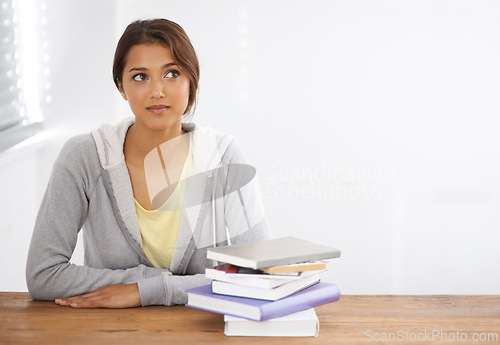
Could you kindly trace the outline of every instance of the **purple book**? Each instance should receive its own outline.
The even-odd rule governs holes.
[[[339,300],[340,296],[340,288],[335,284],[320,282],[296,293],[276,301],[271,301],[231,296],[216,294],[212,293],[211,285],[207,285],[187,290],[188,298],[187,306],[217,313],[236,316],[258,321],[279,317]]]

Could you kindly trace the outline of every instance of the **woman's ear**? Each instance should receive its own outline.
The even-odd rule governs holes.
[[[118,89],[120,93],[124,99],[124,100],[128,101],[126,94],[123,89],[122,83],[118,80],[117,79],[117,83]]]

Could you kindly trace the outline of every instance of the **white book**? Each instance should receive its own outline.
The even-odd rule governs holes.
[[[319,321],[313,307],[299,312],[263,321],[255,321],[228,315],[224,316],[225,325],[224,332],[226,336],[264,336],[287,337],[317,337],[319,333]]]
[[[274,301],[284,298],[308,287],[320,281],[320,277],[319,274],[314,274],[299,280],[291,281],[271,289],[265,288],[241,285],[216,280],[212,281],[212,292],[218,294],[242,297],[265,300]]]
[[[340,250],[327,246],[310,242],[292,237],[281,238],[254,242],[243,243],[227,246],[211,248],[207,249],[207,258],[213,260],[231,264],[242,267],[257,269],[304,262],[336,258],[340,256]]]
[[[262,273],[231,273],[239,268],[229,267],[233,270],[226,269],[227,264],[219,267],[207,268],[205,272],[206,277],[214,280],[223,281],[239,285],[250,286],[271,289],[289,282],[299,280],[311,275],[317,274],[326,270],[311,271],[297,272],[297,274],[291,275],[266,274]]]

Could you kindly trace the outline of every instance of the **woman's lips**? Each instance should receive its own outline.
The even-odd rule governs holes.
[[[148,107],[147,106],[147,111],[148,110],[156,114],[160,114],[168,110],[170,107],[166,105],[153,105]]]

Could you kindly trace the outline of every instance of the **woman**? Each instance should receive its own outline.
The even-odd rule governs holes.
[[[195,104],[199,73],[198,59],[188,37],[179,25],[164,19],[134,21],[126,29],[117,46],[113,67],[114,81],[123,98],[127,100],[135,116],[113,126],[105,125],[91,133],[74,137],[66,143],[56,161],[36,222],[27,261],[27,281],[29,292],[34,299],[55,300],[59,305],[80,308],[106,307],[117,308],[152,305],[186,304],[186,289],[210,283],[204,275],[204,269],[215,264],[206,258],[206,247],[259,240],[270,237],[260,200],[253,170],[248,166],[242,152],[230,136],[183,121]],[[70,263],[79,230],[84,227],[85,266],[78,266]]]

